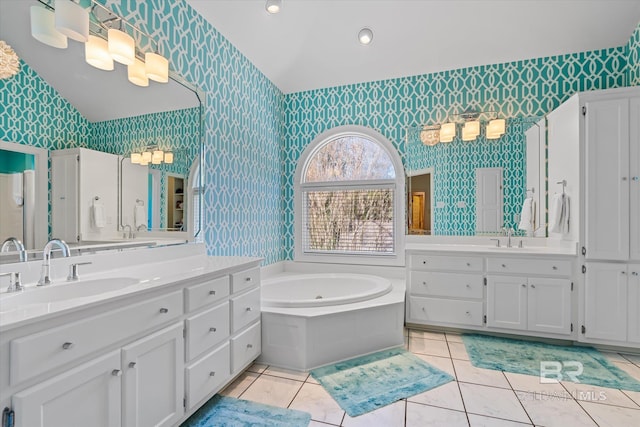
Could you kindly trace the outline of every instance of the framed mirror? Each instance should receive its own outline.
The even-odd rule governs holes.
[[[464,142],[459,137],[450,143],[439,143],[433,146],[424,145],[420,139],[420,128],[409,128],[407,132],[407,156],[405,162],[407,181],[407,234],[420,235],[461,236],[492,235],[500,234],[503,228],[513,228],[517,235],[542,237],[546,236],[546,162],[545,119],[538,117],[508,119],[505,134],[497,139],[489,140],[482,134],[473,141]],[[533,207],[524,204],[527,198]]]
[[[37,237],[29,247],[40,249],[51,233],[51,171],[48,164],[52,151],[80,147],[127,158],[134,152],[153,147],[172,153],[174,160],[171,164],[152,165],[143,179],[147,194],[140,198],[146,207],[155,209],[146,211],[146,226],[139,220],[140,230],[158,236],[155,231],[171,231],[170,236],[192,237],[198,235],[202,203],[193,203],[194,194],[198,197],[203,182],[200,165],[203,143],[203,93],[170,70],[169,83],[150,82],[149,87],[140,87],[128,82],[126,66],[116,63],[114,71],[102,71],[85,63],[84,44],[69,40],[67,49],[53,48],[34,39],[30,32],[30,6],[44,7],[49,3],[31,0],[3,2],[0,18],[0,39],[5,40],[19,56],[21,66],[18,75],[0,81],[0,93],[4,106],[1,140],[6,142],[0,149],[10,152],[36,151],[35,181],[40,184],[34,190],[37,213],[23,223],[33,225]],[[108,240],[120,238],[126,215],[132,216],[135,207],[125,209],[127,202],[123,189],[135,185],[118,168],[117,177],[106,180],[114,192],[113,215],[107,215]],[[175,193],[169,198],[168,176],[179,176],[183,181],[182,211],[184,216],[177,221],[177,201]]]

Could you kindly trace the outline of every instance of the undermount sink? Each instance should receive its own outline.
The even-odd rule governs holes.
[[[73,282],[65,282],[63,281],[42,287],[29,286],[25,291],[10,293],[3,293],[0,299],[0,312],[10,311],[26,305],[52,303],[79,298],[93,296],[118,290],[140,283],[140,279],[129,277],[111,277],[97,279],[81,280]]]

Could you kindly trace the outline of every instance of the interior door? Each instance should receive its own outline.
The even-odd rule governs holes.
[[[478,168],[476,171],[476,231],[483,232],[496,232],[501,230],[503,226],[503,189],[502,168]]]

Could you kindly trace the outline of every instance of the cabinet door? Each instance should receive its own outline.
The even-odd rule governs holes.
[[[636,261],[640,261],[640,98],[632,98],[630,101],[630,195],[630,259]]]
[[[590,102],[586,104],[586,185],[585,242],[587,251],[586,258],[592,260],[628,260],[629,254],[629,100],[623,99]]]
[[[487,326],[492,327],[525,330],[527,329],[527,279],[523,277],[513,276],[487,276]]]
[[[629,265],[628,292],[628,316],[629,314],[628,323],[628,341],[633,343],[640,344],[640,265]]]
[[[571,282],[566,279],[534,278],[528,278],[527,313],[528,320],[527,325],[529,330],[533,331],[563,334],[569,334],[571,331]]]
[[[16,427],[63,427],[74,426],[115,427],[121,424],[121,383],[120,358],[119,351],[114,351],[53,378],[14,395],[12,403],[15,411]]]
[[[602,263],[587,263],[585,278],[585,302],[584,325],[586,329],[584,335],[585,340],[593,339],[626,341],[627,337],[627,268],[626,264]]]
[[[123,348],[122,353],[122,365],[124,370],[123,387],[123,426],[157,426],[174,425],[183,414],[184,382],[184,361],[183,326],[181,322],[137,341]]]

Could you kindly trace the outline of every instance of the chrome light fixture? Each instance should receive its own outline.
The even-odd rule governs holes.
[[[481,133],[481,124],[486,122],[485,131],[485,135],[486,139],[497,139],[506,133],[506,119],[497,117],[498,113],[494,111],[482,112],[472,110],[468,110],[462,113],[453,114],[453,120],[445,123],[433,125],[425,125],[420,130],[420,139],[424,145],[433,146],[439,143],[449,143],[453,141],[457,135],[457,125],[461,124],[461,140],[467,142],[476,140]]]
[[[142,152],[132,152],[130,156],[130,160],[132,164],[139,164],[145,166],[149,164],[158,164],[165,163],[169,164],[173,163],[174,157],[173,153],[169,151],[164,151],[156,146],[143,147]]]
[[[275,14],[279,13],[282,7],[282,0],[267,0],[265,6],[266,11],[271,14]]]
[[[371,29],[367,27],[365,27],[360,30],[358,34],[358,39],[361,45],[368,45],[372,42],[373,38],[373,33]]]

